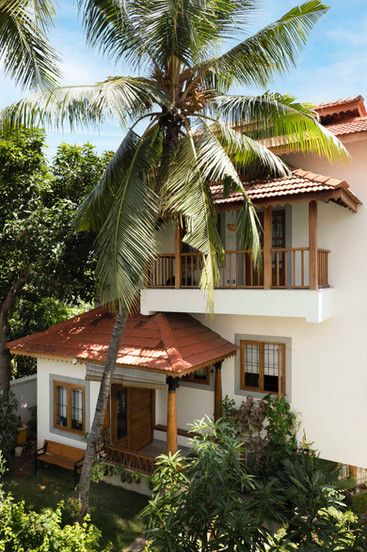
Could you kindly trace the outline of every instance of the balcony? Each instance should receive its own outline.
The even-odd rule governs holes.
[[[250,250],[233,250],[225,251],[224,260],[220,270],[220,282],[216,289],[310,289],[310,247],[301,247],[299,248],[271,248],[271,266],[270,287],[266,288],[264,282],[264,253],[262,249],[260,261],[255,266]],[[180,269],[176,268],[177,261],[175,254],[165,253],[159,255],[148,271],[147,278],[147,287],[163,289],[198,289],[203,265],[203,259],[201,253],[193,253],[181,253],[179,257]],[[330,251],[325,249],[317,249],[317,274],[316,289],[329,288],[328,273],[328,260]],[[179,276],[179,286],[176,286],[177,273]]]
[[[318,247],[317,222],[317,201],[310,201],[308,208],[308,243],[301,247],[274,247],[273,219],[272,206],[265,206],[263,213],[263,243],[259,262],[254,264],[251,252],[247,250],[227,249],[220,267],[220,279],[214,291],[214,314],[290,317],[303,318],[310,322],[322,322],[332,316],[333,291],[329,284],[329,250]],[[141,293],[141,313],[148,314],[161,311],[172,312],[203,313],[207,312],[207,298],[200,288],[200,281],[203,265],[203,256],[197,252],[182,252],[180,230],[176,231],[175,252],[161,253],[147,271],[146,288]]]

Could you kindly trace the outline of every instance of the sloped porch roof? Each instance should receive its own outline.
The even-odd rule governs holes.
[[[274,205],[309,201],[313,199],[329,202],[330,201],[356,212],[361,202],[352,192],[347,182],[334,178],[298,168],[293,170],[291,175],[280,178],[259,180],[243,182],[244,187],[250,199],[254,202],[255,206],[261,207],[269,204]],[[223,184],[212,184],[211,189],[214,201],[219,208],[232,208],[243,203],[243,195],[240,193],[233,193],[226,197],[223,194]]]
[[[235,354],[237,347],[189,315],[177,313],[160,313],[148,316],[139,315],[128,318],[121,341],[116,365],[160,372],[179,377],[222,360]],[[103,308],[99,307],[45,330],[8,343],[7,346],[13,354],[69,360],[85,363],[103,364],[105,359],[113,327],[115,316]]]

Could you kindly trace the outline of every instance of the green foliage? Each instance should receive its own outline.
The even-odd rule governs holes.
[[[51,47],[46,38],[45,31],[49,28],[54,11],[51,0],[0,0],[0,50],[5,73],[9,75],[18,83],[26,87],[47,86],[54,85],[59,75],[57,67],[58,59],[55,50]]]
[[[13,452],[16,440],[17,420],[16,410],[17,408],[17,402],[14,395],[10,392],[6,394],[0,391],[0,481],[3,467],[1,459],[8,459]]]
[[[0,549],[5,551],[20,552],[27,550],[32,551],[53,552],[57,550],[62,550],[66,552],[101,552],[100,541],[101,534],[98,529],[91,524],[88,517],[81,523],[75,523],[71,525],[62,525],[62,517],[65,506],[61,502],[56,510],[46,509],[41,513],[26,510],[24,501],[17,502],[9,495],[2,494],[0,504]]]
[[[7,319],[6,338],[17,338],[35,331],[40,331],[79,312],[93,301],[95,297],[93,235],[85,233],[78,236],[75,231],[75,215],[77,207],[86,193],[91,190],[102,174],[110,154],[98,156],[90,144],[83,146],[61,145],[52,163],[48,163],[44,154],[44,135],[42,131],[21,129],[17,132],[5,133],[0,137],[0,294],[5,300],[13,286],[24,279],[5,315]],[[14,372],[19,376],[33,372],[35,365],[32,359],[18,358],[13,361]]]
[[[70,523],[66,523],[67,516],[72,517],[72,511],[75,515],[75,505],[69,503],[65,507],[64,502],[60,502],[54,511],[48,507],[40,513],[27,510],[25,501],[15,501],[11,494],[5,492],[2,486],[2,478],[6,472],[4,457],[0,449],[0,551],[5,552],[55,552],[60,549],[69,552],[103,552],[100,545],[101,533],[95,526],[91,524],[88,516],[80,523],[74,521]],[[103,549],[106,552],[111,549],[108,547]]]
[[[160,457],[157,470],[153,477],[154,495],[144,513],[150,540],[147,550],[152,552],[181,551],[215,552],[219,550],[261,552],[276,552],[359,551],[366,550],[367,535],[354,513],[346,509],[344,498],[337,481],[338,472],[335,466],[321,460],[315,452],[308,447],[297,449],[295,439],[296,424],[294,415],[282,399],[268,398],[256,405],[246,402],[239,414],[233,402],[226,397],[224,404],[224,417],[216,423],[204,418],[193,426],[197,435],[193,440],[192,454],[188,459],[179,455]],[[246,446],[258,446],[257,434],[266,427],[262,445],[272,460],[266,463],[267,469],[259,476],[258,469],[251,471],[253,464],[245,462]]]

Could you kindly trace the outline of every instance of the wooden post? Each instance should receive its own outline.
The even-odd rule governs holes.
[[[177,416],[176,395],[176,391],[179,386],[179,379],[169,376],[167,379],[168,390],[167,403],[167,454],[173,454],[177,452]]]
[[[214,401],[214,421],[218,420],[222,415],[222,379],[221,375],[222,367],[222,362],[219,362],[214,365],[215,369],[215,378]]]
[[[264,289],[270,289],[272,285],[272,254],[271,250],[272,246],[272,206],[267,206],[264,210],[264,228],[263,226],[264,233],[263,248],[264,280]]]
[[[318,289],[318,254],[317,231],[317,202],[312,200],[309,204],[309,285],[310,289]]]
[[[175,246],[175,288],[179,290],[181,286],[182,272],[181,254],[182,236],[182,230],[180,224],[176,223]]]

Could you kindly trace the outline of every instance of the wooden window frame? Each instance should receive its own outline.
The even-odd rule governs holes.
[[[240,389],[255,392],[261,393],[266,395],[271,394],[280,397],[286,395],[286,344],[281,342],[253,340],[240,340]],[[278,391],[269,391],[264,389],[264,385],[265,345],[275,345],[280,348],[281,354],[279,355],[278,372]],[[244,350],[247,345],[254,345],[259,347],[259,387],[253,387],[245,384],[245,355]]]
[[[204,367],[202,368],[206,370],[206,376],[205,380],[200,378],[196,379],[195,375],[195,371],[191,372],[183,377],[182,380],[184,382],[197,384],[202,385],[210,385],[210,367]]]
[[[79,435],[83,435],[85,433],[86,417],[86,390],[85,385],[79,384],[74,384],[60,380],[53,380],[53,424],[54,428],[65,432]],[[72,391],[77,390],[82,392],[82,429],[80,430],[72,428]],[[67,425],[64,426],[57,423],[57,387],[62,387],[66,389],[66,409]]]

